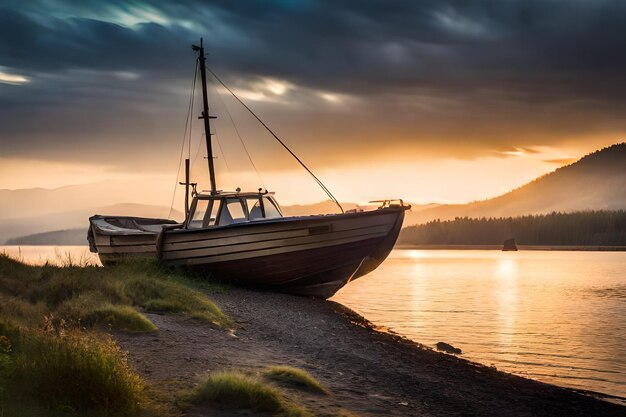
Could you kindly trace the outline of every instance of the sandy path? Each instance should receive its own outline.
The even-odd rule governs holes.
[[[626,416],[626,408],[560,388],[506,374],[453,357],[428,350],[408,341],[352,324],[334,303],[280,294],[262,293],[233,288],[222,294],[210,294],[223,311],[236,321],[237,327],[234,333],[214,328],[180,316],[147,314],[160,330],[156,335],[116,335],[123,348],[129,351],[131,361],[139,372],[160,389],[170,391],[192,386],[202,374],[222,369],[259,370],[271,365],[284,364],[302,368],[310,372],[329,388],[333,395],[325,396],[288,390],[288,394],[317,415],[332,416],[340,409],[346,409],[363,416]],[[242,414],[198,408],[189,411],[184,415],[193,416]]]

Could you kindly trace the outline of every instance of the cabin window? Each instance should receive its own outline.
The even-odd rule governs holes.
[[[219,221],[219,225],[225,225],[233,223],[237,223],[246,220],[246,213],[245,209],[243,205],[243,201],[237,198],[228,198],[223,201]]]
[[[249,220],[262,219],[263,217],[263,211],[261,205],[260,199],[257,197],[249,197],[246,199],[249,215]]]
[[[265,217],[268,218],[277,218],[282,217],[281,213],[280,212],[272,200],[266,197],[263,197],[263,201],[265,212]]]
[[[196,200],[196,204],[194,212],[188,226],[190,228],[199,228],[203,227],[203,222],[208,206],[209,200]]]
[[[204,217],[203,223],[203,227],[206,227],[215,225],[217,217],[219,206],[219,200],[213,200],[212,203],[211,212],[207,211]]]

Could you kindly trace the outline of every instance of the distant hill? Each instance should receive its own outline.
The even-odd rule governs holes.
[[[171,188],[168,182],[165,193],[170,198],[164,198],[161,189],[155,190],[159,183],[153,182],[138,183],[136,187],[130,187],[128,181],[111,180],[95,183],[72,185],[50,189],[42,188],[16,189],[17,190],[0,189],[0,219],[32,217],[55,212],[62,212],[108,206],[130,202],[140,202],[147,205],[164,205],[169,203],[171,196]]]
[[[11,239],[7,240],[6,244],[9,245],[87,245],[87,228],[82,229],[73,229],[39,233]]]
[[[405,225],[424,223],[435,219],[448,220],[458,217],[506,217],[531,214],[543,214],[553,212],[568,212],[590,210],[614,210],[626,208],[626,143],[620,143],[592,153],[569,165],[560,168],[512,191],[496,198],[464,204],[452,205],[441,205],[414,213],[411,222],[405,222]]]
[[[95,214],[122,215],[138,216],[162,218],[166,218],[170,212],[168,207],[137,204],[114,204],[116,205],[86,208],[75,210],[55,213],[45,214],[29,217],[4,219],[0,218],[0,245],[9,240],[29,235],[50,232],[57,232],[72,229],[77,229],[81,228],[86,230],[88,226],[88,218]],[[185,217],[181,212],[174,210],[171,217],[179,219]],[[55,244],[71,244],[64,241],[60,241]]]

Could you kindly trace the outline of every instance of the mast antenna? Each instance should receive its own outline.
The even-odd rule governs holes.
[[[201,80],[202,84],[203,106],[202,114],[198,118],[204,120],[205,140],[206,138],[207,155],[211,190],[211,194],[215,194],[217,193],[212,146],[212,135],[210,127],[210,120],[217,118],[214,116],[210,116],[209,111],[208,95],[207,91],[206,74],[206,59],[203,44],[203,40],[201,37],[199,46],[195,45],[192,45],[192,50],[198,53],[198,61],[200,65]]]

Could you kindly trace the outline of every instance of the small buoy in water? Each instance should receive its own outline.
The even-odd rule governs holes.
[[[436,345],[437,350],[452,354],[462,354],[462,350],[444,342],[438,342]]]

